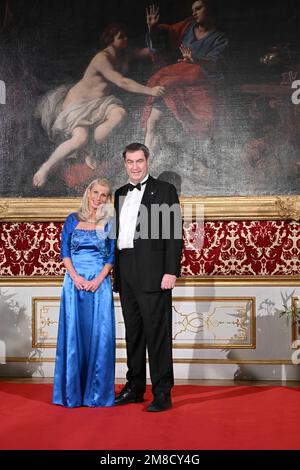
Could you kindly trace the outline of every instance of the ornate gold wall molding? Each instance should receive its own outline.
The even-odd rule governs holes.
[[[245,276],[241,283],[241,278],[226,278],[217,283],[215,279],[205,280],[203,285],[203,278],[192,277],[187,279],[183,278],[178,281],[180,285],[191,287],[214,286],[228,286],[239,287],[246,286],[251,287],[256,285],[261,286],[267,285],[274,286],[300,286],[300,276],[287,277],[281,276],[274,280],[275,276],[265,279],[254,280],[252,275],[251,279]],[[210,358],[203,359],[197,358],[174,358],[174,364],[213,364],[228,365],[232,364],[273,365],[293,365],[292,361],[288,358],[270,359],[228,359],[224,358],[220,359]],[[60,286],[62,282],[62,277],[58,278],[23,278],[19,279],[15,278],[3,279],[0,278],[0,287],[5,286],[22,286],[26,287],[35,286]],[[27,363],[36,362],[43,363],[54,362],[56,358],[46,357],[6,357],[4,361],[12,363],[17,362]],[[126,358],[117,358],[117,363],[125,363]],[[117,344],[117,348],[124,348],[124,343]],[[35,328],[32,329],[34,333]]]
[[[300,211],[299,200],[292,197],[291,196],[287,197],[279,197],[279,195],[276,199],[276,206],[278,207],[279,213],[283,219],[299,220],[300,218]]]
[[[59,221],[64,220],[69,213],[78,209],[80,198],[8,198],[6,199],[0,199],[0,207],[4,209],[0,211],[0,221],[18,222],[21,221]]]
[[[41,348],[56,348],[57,332],[59,317],[59,311],[60,297],[33,297],[32,300],[32,349]],[[57,318],[53,318],[51,314],[56,307],[57,312]],[[53,332],[54,325],[57,325],[56,331]],[[54,337],[50,335],[54,333]]]
[[[248,287],[261,286],[282,287],[286,286],[289,287],[293,286],[297,287],[300,286],[300,275],[288,276],[256,276],[250,275],[248,276],[188,276],[179,278],[176,283],[176,286],[195,287]]]
[[[189,208],[195,215],[197,211],[197,205],[204,206],[205,220],[298,220],[300,217],[300,196],[296,195],[290,196],[277,196],[229,196],[199,197],[181,197],[181,203]],[[13,222],[22,221],[63,221],[70,212],[76,211],[79,205],[80,198],[8,198],[4,199],[0,199],[0,220]]]
[[[31,276],[33,277],[27,276],[0,276],[0,287],[57,287],[61,287],[63,280],[63,276]]]
[[[173,317],[174,321],[173,330],[173,349],[255,349],[256,345],[256,297],[242,297],[222,296],[208,297],[190,296],[173,296]],[[190,303],[194,304],[192,313],[187,310],[179,312],[177,303]],[[201,335],[209,334],[205,341],[201,342],[197,337],[201,332]],[[204,310],[197,310],[196,303],[200,306],[202,304],[206,305]],[[195,337],[188,340],[189,332],[194,333]],[[220,328],[222,332],[221,335],[230,335],[226,337],[220,336]],[[227,333],[223,330],[226,325]]]
[[[280,359],[272,360],[268,359],[246,360],[248,359],[242,360],[214,359],[206,359],[184,358],[174,358],[173,361],[174,364],[211,364],[234,365],[248,364],[251,365],[294,365],[290,359]],[[51,363],[55,362],[55,358],[44,357],[39,359],[37,358],[13,357],[6,357],[5,359],[7,363]],[[116,363],[125,363],[127,362],[126,358],[116,358]]]
[[[251,275],[247,276],[188,276],[177,279],[176,284],[177,287],[185,286],[186,287],[255,287],[253,286],[289,287],[293,286],[298,287],[300,286],[300,275],[290,276],[256,276]],[[0,287],[11,286],[11,287],[30,286],[38,287],[61,286],[63,281],[63,276],[50,276],[46,277],[40,276],[29,277],[23,276],[16,276],[12,277],[0,276]]]

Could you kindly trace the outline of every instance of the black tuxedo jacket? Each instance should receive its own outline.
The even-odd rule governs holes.
[[[145,292],[150,292],[161,291],[160,287],[162,278],[165,273],[180,276],[180,266],[182,247],[182,221],[178,196],[174,186],[166,182],[155,179],[149,176],[143,196],[140,209],[137,220],[136,232],[134,242],[134,247],[136,258],[138,275],[141,282],[141,289]],[[128,191],[128,184],[116,190],[114,201],[116,216],[116,238],[118,238],[119,230],[119,218],[124,200]],[[114,290],[118,293],[120,284],[119,259],[119,251],[116,243],[114,274]],[[163,215],[157,216],[157,210],[163,203],[167,208],[173,206],[172,211],[167,212]]]

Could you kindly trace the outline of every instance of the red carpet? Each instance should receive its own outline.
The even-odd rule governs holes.
[[[109,450],[126,449],[162,449],[177,450],[188,449],[300,449],[299,427],[300,417],[300,388],[249,386],[209,386],[175,386],[173,394],[173,409],[163,413],[146,413],[145,408],[152,396],[148,390],[146,403],[107,408],[87,408],[65,409],[51,404],[52,385],[8,383],[0,382],[0,449],[105,449]]]

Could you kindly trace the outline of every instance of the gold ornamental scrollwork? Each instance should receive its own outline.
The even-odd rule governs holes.
[[[237,348],[254,349],[256,344],[256,309],[254,297],[191,297],[187,296],[181,297],[174,296],[172,306],[174,323],[173,348],[177,349],[213,349],[228,348],[232,349]],[[187,308],[178,307],[178,303],[187,305]],[[203,304],[200,309],[194,306]],[[188,307],[189,302],[192,304],[192,308]]]
[[[60,298],[58,297],[34,297],[32,300],[32,348],[56,348],[56,344],[58,317]],[[57,314],[53,316],[53,310],[56,310]]]
[[[290,220],[299,221],[300,219],[300,209],[299,200],[294,198],[286,197],[288,198],[279,197],[279,195],[276,199],[276,203],[280,217],[281,218],[285,220]]]
[[[247,340],[247,326],[245,326],[247,322],[247,312],[245,307],[239,308],[235,307],[240,317],[230,321],[219,320],[217,317],[217,307],[213,308],[213,312],[194,312],[186,313],[180,312],[173,304],[172,308],[179,318],[175,323],[181,328],[174,334],[173,340],[176,340],[182,333],[189,332],[196,334],[206,330],[210,332],[213,336],[214,340],[218,339],[217,336],[217,328],[220,326],[225,324],[230,325],[235,325],[239,331],[235,339],[243,340]]]

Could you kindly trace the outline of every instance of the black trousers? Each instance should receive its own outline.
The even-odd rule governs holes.
[[[139,394],[143,394],[146,386],[146,348],[147,346],[152,386],[152,391],[154,395],[162,392],[168,395],[174,383],[172,356],[172,290],[156,292],[142,292],[139,285],[139,279],[137,271],[134,249],[120,251],[120,297],[126,332],[127,364],[128,368],[127,381],[132,388]]]

